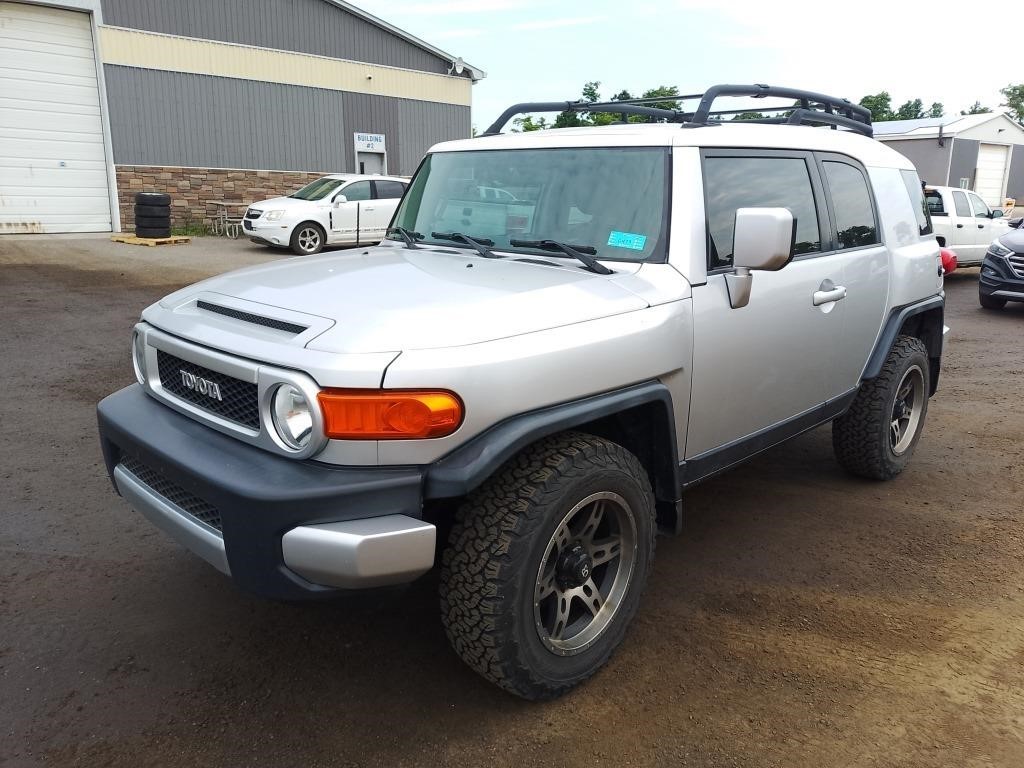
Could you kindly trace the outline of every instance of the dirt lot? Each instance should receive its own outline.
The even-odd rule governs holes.
[[[817,430],[691,492],[686,499],[687,528],[682,538],[663,539],[642,610],[621,651],[593,681],[557,702],[537,705],[515,700],[480,679],[450,653],[438,622],[434,583],[428,579],[390,601],[356,604],[277,604],[253,599],[159,533],[115,497],[101,465],[93,409],[100,397],[130,382],[129,328],[143,306],[186,281],[274,255],[246,244],[208,241],[178,248],[148,249],[91,241],[0,241],[0,424],[0,765],[163,766],[598,766],[1024,766],[1024,523],[1021,389],[1024,381],[1024,305],[989,314],[977,308],[975,269],[948,279],[948,340],[942,383],[911,469],[888,485],[853,480],[833,463],[828,429]]]

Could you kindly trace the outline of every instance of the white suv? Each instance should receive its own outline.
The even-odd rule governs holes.
[[[253,241],[272,246],[289,247],[298,255],[317,254],[326,245],[353,245],[377,243],[383,238],[387,227],[408,184],[408,179],[402,177],[351,175],[338,174],[325,176],[310,183],[289,196],[270,199],[250,205],[243,218],[243,232]]]
[[[678,532],[685,522],[683,490],[801,432],[830,422],[839,464],[864,478],[889,479],[908,466],[939,377],[943,340],[942,267],[917,174],[907,158],[872,139],[868,110],[829,96],[764,86],[719,86],[705,93],[692,113],[643,103],[575,104],[574,109],[661,121],[501,135],[499,130],[514,114],[566,109],[566,103],[520,105],[508,111],[484,137],[434,146],[413,179],[386,240],[363,251],[261,265],[184,288],[146,309],[134,333],[137,384],[105,398],[98,406],[104,456],[116,488],[135,509],[250,591],[278,599],[314,598],[409,581],[440,565],[441,618],[456,652],[485,678],[527,699],[556,696],[593,674],[619,645],[636,610],[651,566],[656,531]],[[734,94],[777,97],[785,114],[767,124],[715,120],[714,100]],[[480,187],[508,193],[481,196]]]

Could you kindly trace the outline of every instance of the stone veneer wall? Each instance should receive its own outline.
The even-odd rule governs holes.
[[[116,173],[122,232],[134,231],[134,195],[138,192],[163,192],[171,195],[172,228],[209,223],[217,216],[218,207],[210,201],[237,202],[245,205],[262,200],[291,193],[309,182],[324,175],[322,172],[235,170],[180,167],[117,165]],[[244,205],[229,209],[229,215],[236,217],[243,215]]]

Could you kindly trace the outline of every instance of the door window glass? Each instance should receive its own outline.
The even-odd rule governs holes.
[[[371,196],[370,181],[357,181],[343,188],[340,192],[346,197],[349,202],[370,200]]]
[[[853,166],[842,162],[824,161],[823,166],[836,219],[836,231],[839,249],[844,249],[860,247],[878,243],[877,227],[866,181],[861,171]]]
[[[821,251],[821,240],[815,202],[806,161],[801,158],[767,157],[708,157],[705,162],[705,191],[707,203],[709,270],[732,266],[734,231],[737,209],[748,207],[780,207],[789,209],[795,218],[797,227],[795,250],[797,255]]]
[[[970,217],[973,215],[965,192],[953,191],[953,197],[957,216]]]
[[[924,194],[928,210],[931,216],[947,216],[948,214],[944,206],[942,194],[937,190],[926,190]]]
[[[404,193],[405,187],[401,182],[391,181],[375,181],[376,193],[377,199],[394,199],[401,198]]]
[[[990,218],[991,211],[987,205],[978,195],[971,193],[969,196],[973,205],[974,211],[974,216],[979,217]]]

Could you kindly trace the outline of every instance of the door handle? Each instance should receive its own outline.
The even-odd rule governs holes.
[[[980,225],[977,225],[979,229],[984,229],[984,225],[982,224],[978,224]]]
[[[824,280],[820,287],[812,296],[812,302],[813,306],[819,306],[844,299],[847,294],[847,289],[843,286],[835,286],[831,280]]]
[[[375,208],[371,207],[366,207],[362,209],[367,212],[371,212],[375,210]]]
[[[962,224],[958,223],[956,226],[956,228],[962,228],[965,226]]]

